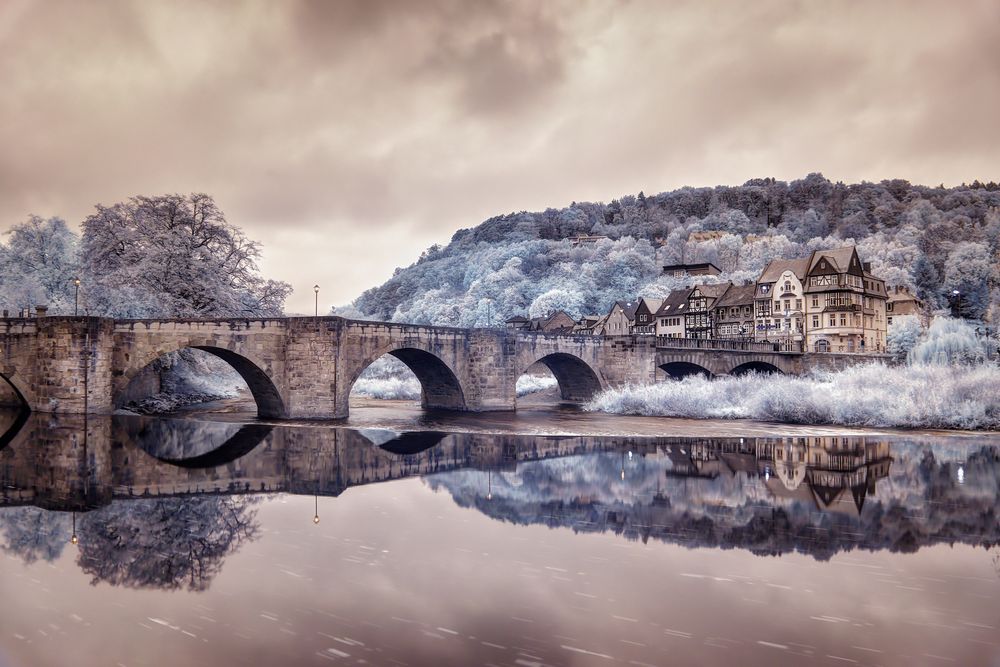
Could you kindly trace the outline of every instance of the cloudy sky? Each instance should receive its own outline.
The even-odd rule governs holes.
[[[344,303],[416,258],[423,248],[495,214],[695,185],[738,184],[752,177],[772,176],[789,180],[817,170],[838,181],[900,177],[927,184],[1000,179],[1000,2],[630,2],[445,0],[179,3],[1,0],[0,14],[0,227],[6,229],[34,213],[80,223],[97,203],[111,204],[133,195],[199,191],[212,194],[231,220],[265,245],[264,273],[294,284],[290,311],[312,312],[312,284],[320,283],[323,305]]]

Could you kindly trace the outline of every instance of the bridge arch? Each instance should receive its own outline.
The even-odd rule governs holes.
[[[207,352],[227,362],[245,381],[256,403],[259,417],[266,419],[284,419],[287,415],[285,403],[279,390],[266,370],[266,366],[250,358],[245,354],[224,347],[196,342],[188,344],[182,342],[168,349],[155,351],[129,364],[129,368],[123,375],[113,397],[113,405],[121,408],[129,385],[145,368],[164,355],[186,349],[194,349]]]
[[[681,380],[688,377],[701,375],[707,379],[713,378],[713,373],[708,369],[696,363],[688,361],[670,361],[659,365],[659,368],[667,374],[671,378],[677,380]]]
[[[252,451],[263,442],[272,431],[274,427],[268,424],[251,423],[244,424],[224,441],[208,451],[191,456],[184,457],[161,455],[156,451],[156,442],[143,442],[142,438],[137,438],[136,445],[151,456],[159,461],[176,467],[194,469],[214,468],[228,464],[241,458]]]
[[[401,345],[388,345],[368,357],[351,372],[344,398],[345,404],[343,414],[347,414],[346,402],[351,390],[364,371],[379,358],[389,355],[402,362],[415,375],[421,386],[421,404],[426,409],[434,409],[464,411],[468,409],[464,390],[457,374],[446,361],[434,352],[408,344]]]
[[[783,374],[783,371],[774,364],[763,361],[755,360],[742,363],[736,366],[730,371],[730,375],[739,376],[745,375],[754,372],[762,374]]]
[[[36,407],[33,396],[30,391],[18,377],[16,373],[0,373],[0,377],[23,408],[29,411]]]
[[[589,364],[578,356],[564,352],[555,352],[545,355],[520,368],[515,380],[525,373],[530,366],[536,363],[540,363],[547,367],[558,383],[561,398],[567,401],[584,402],[590,400],[605,387],[598,372]]]

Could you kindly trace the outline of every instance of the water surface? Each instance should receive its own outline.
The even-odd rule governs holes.
[[[636,435],[647,426],[623,428],[631,434],[553,435],[467,428],[439,414],[416,426],[406,410],[382,422],[361,410],[357,429],[311,424],[280,426],[190,415],[176,418],[76,418],[33,415],[25,421],[3,414],[6,431],[0,451],[0,592],[0,665],[321,664],[497,665],[836,664],[904,665],[995,664],[1000,657],[1000,561],[1000,442],[989,436],[811,431],[765,436],[766,426],[731,423],[719,435]],[[555,415],[556,430],[569,430],[570,412]]]

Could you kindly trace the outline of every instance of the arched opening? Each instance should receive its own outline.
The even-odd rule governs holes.
[[[3,432],[0,436],[0,450],[6,447],[18,434],[27,422],[31,413],[29,403],[17,386],[4,375],[0,374],[0,420],[0,428],[3,428]]]
[[[518,380],[518,397],[533,393],[527,390],[536,387],[546,392],[558,385],[558,395],[563,401],[584,402],[591,400],[602,388],[600,379],[595,371],[584,361],[578,357],[564,353],[554,353],[545,356],[530,365]],[[547,379],[550,377],[554,379],[554,383]]]
[[[147,414],[171,412],[182,406],[189,406],[224,400],[228,404],[219,406],[219,410],[238,411],[248,402],[246,397],[253,397],[258,417],[266,419],[281,419],[286,415],[284,403],[279,392],[265,371],[249,359],[228,349],[209,346],[193,346],[159,357],[132,376],[126,386],[115,398],[115,406]]]
[[[438,445],[448,434],[435,431],[415,431],[402,433],[397,437],[378,445],[381,450],[397,455],[415,455]]]
[[[830,351],[830,346],[829,342],[825,339],[821,339],[815,342],[815,352],[820,353],[826,353]]]
[[[400,348],[388,352],[371,363],[362,370],[352,384],[350,398],[353,404],[358,405],[370,400],[393,400],[414,401],[419,398],[421,406],[426,409],[455,410],[466,410],[464,391],[457,377],[447,364],[434,354],[415,348]]]
[[[689,362],[677,361],[663,364],[659,366],[671,379],[680,380],[692,376],[700,375],[708,379],[712,378],[712,373],[702,366]]]
[[[113,439],[116,445],[137,447],[159,461],[183,468],[210,468],[225,465],[246,455],[254,449],[271,433],[273,426],[264,424],[247,424],[199,421],[187,419],[169,419],[135,416],[115,415],[112,425]]]
[[[529,366],[516,380],[515,393],[518,406],[537,406],[550,405],[560,402],[562,398],[558,380],[546,364],[540,361]]]
[[[31,413],[25,404],[18,406],[7,406],[0,408],[0,430],[2,430],[2,434],[0,434],[0,451],[7,447],[18,435],[30,419]]]
[[[17,386],[5,374],[0,374],[0,404],[0,408],[15,410],[30,410],[29,402]]]
[[[778,367],[766,362],[754,361],[742,364],[731,370],[730,374],[736,376],[742,376],[753,372],[761,374],[782,374],[782,372]]]

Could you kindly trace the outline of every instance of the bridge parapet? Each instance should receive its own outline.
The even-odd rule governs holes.
[[[792,354],[804,354],[802,341],[750,341],[734,339],[694,339],[674,338],[666,336],[656,336],[656,348],[671,348],[713,350],[724,350]]]

